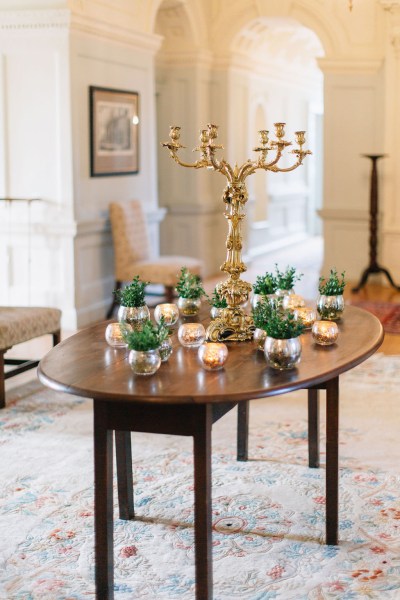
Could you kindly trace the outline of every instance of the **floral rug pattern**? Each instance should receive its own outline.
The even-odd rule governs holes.
[[[304,403],[294,395],[293,406],[277,399],[264,403],[256,401],[251,404],[250,461],[235,461],[235,411],[223,418],[213,429],[213,554],[214,600],[307,600],[400,599],[400,473],[396,470],[399,452],[393,457],[394,469],[370,467],[368,455],[362,461],[352,452],[366,435],[354,406],[368,395],[383,394],[389,403],[400,383],[400,358],[376,356],[342,378],[341,402],[354,412],[340,427],[340,544],[335,547],[325,546],[325,476],[323,451],[319,470],[307,468],[307,419],[298,417],[294,403]],[[2,450],[0,500],[1,535],[0,540],[0,599],[5,600],[94,600],[92,402],[50,391],[33,381],[10,394],[7,408],[0,412],[0,446]],[[193,477],[192,440],[170,436],[134,434],[133,445],[136,521],[127,522],[118,520],[115,487],[115,600],[194,600]]]

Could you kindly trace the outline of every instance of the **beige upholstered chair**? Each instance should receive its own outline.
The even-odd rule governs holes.
[[[172,301],[174,290],[181,267],[185,266],[193,273],[201,275],[202,262],[194,258],[182,256],[162,256],[154,259],[150,258],[149,244],[145,219],[140,201],[134,200],[127,202],[116,202],[110,204],[110,219],[113,238],[116,288],[121,288],[123,282],[130,282],[136,274],[143,280],[155,284],[162,284],[165,288],[165,294],[168,301]],[[107,313],[107,318],[110,318],[117,304],[115,298]]]

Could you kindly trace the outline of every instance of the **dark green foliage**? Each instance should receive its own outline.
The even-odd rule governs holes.
[[[227,306],[227,302],[225,298],[221,297],[218,293],[216,287],[213,291],[212,296],[208,298],[211,305],[217,308],[226,308]]]
[[[156,349],[160,346],[161,342],[168,337],[168,330],[164,323],[164,319],[161,319],[159,324],[155,325],[149,320],[145,321],[141,329],[135,330],[131,330],[126,327],[125,328],[121,327],[123,333],[123,337],[127,344],[130,350],[145,351]]]
[[[119,304],[126,307],[139,307],[145,305],[145,289],[149,282],[142,282],[137,274],[133,279],[131,283],[122,289],[116,290],[113,292]]]
[[[325,280],[324,276],[319,278],[319,284],[318,289],[320,294],[328,296],[342,295],[346,284],[345,279],[345,270],[341,274],[341,279],[339,279],[337,271],[334,267],[330,272],[329,278]]]
[[[253,290],[255,294],[267,295],[274,294],[278,287],[277,282],[275,276],[271,273],[268,272],[263,275],[256,276],[256,280],[253,286]]]
[[[272,313],[274,309],[270,302],[264,297],[252,310],[252,314],[254,322],[255,327],[261,329],[265,329],[266,324],[270,320]]]
[[[206,294],[203,288],[201,278],[197,275],[191,273],[186,267],[182,267],[181,271],[176,288],[175,288],[178,293],[180,297],[192,299],[196,299],[200,298]]]
[[[277,264],[275,264],[276,279],[277,285],[277,289],[286,290],[290,290],[293,288],[296,281],[300,280],[303,274],[296,274],[296,268],[287,266],[286,271],[280,271]]]
[[[282,313],[274,309],[273,309],[268,320],[262,328],[265,330],[268,336],[277,339],[288,339],[297,337],[302,334],[305,328],[301,322],[295,320],[293,313]]]

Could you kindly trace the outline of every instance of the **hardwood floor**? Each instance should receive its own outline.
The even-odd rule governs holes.
[[[371,276],[368,283],[358,293],[354,293],[350,290],[359,282],[349,282],[346,288],[344,295],[346,301],[355,300],[365,300],[379,302],[390,302],[400,304],[400,291],[396,290],[395,288],[384,285],[374,282],[374,278]],[[390,334],[386,333],[383,343],[379,350],[379,351],[389,355],[400,354],[400,335],[396,334]]]
[[[257,275],[274,270],[275,262],[282,271],[288,265],[295,266],[299,273],[304,273],[301,279],[296,285],[296,292],[308,299],[316,301],[318,294],[318,280],[321,268],[323,247],[321,238],[314,238],[286,249],[277,249],[274,254],[269,254],[267,260],[264,256],[253,260],[248,266],[248,270],[242,278],[253,283]],[[371,276],[366,286],[355,295],[351,290],[358,282],[348,281],[344,295],[347,302],[353,299],[400,303],[400,292],[393,288],[379,283],[379,279]],[[47,336],[24,343],[14,348],[9,352],[8,357],[39,358],[48,352],[51,348],[51,336]],[[400,354],[400,335],[386,334],[383,344],[379,351],[388,354]],[[6,390],[36,378],[36,370],[34,369],[6,381]],[[216,284],[226,277],[222,274],[205,280],[204,285],[207,293],[210,293]],[[62,331],[62,340],[74,333],[73,331]]]

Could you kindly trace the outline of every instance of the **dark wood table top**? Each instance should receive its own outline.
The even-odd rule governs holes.
[[[229,355],[225,366],[221,371],[210,372],[203,369],[198,361],[196,348],[186,348],[181,346],[177,338],[178,322],[174,329],[173,342],[174,352],[166,363],[162,363],[156,374],[146,377],[134,375],[128,363],[128,350],[111,348],[105,340],[105,329],[108,322],[99,323],[68,338],[51,350],[41,361],[38,369],[39,379],[53,389],[99,400],[181,404],[248,400],[305,388],[325,382],[356,366],[374,353],[382,343],[384,335],[382,325],[375,316],[357,307],[346,306],[342,319],[338,322],[339,336],[336,344],[324,347],[314,343],[309,330],[301,336],[303,349],[300,363],[294,369],[282,372],[274,370],[267,366],[263,353],[251,342],[228,342]],[[209,322],[208,311],[205,306],[197,320],[202,321],[206,326]]]

